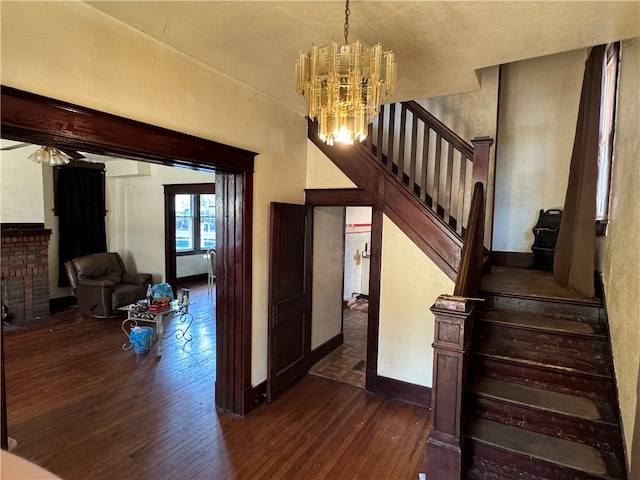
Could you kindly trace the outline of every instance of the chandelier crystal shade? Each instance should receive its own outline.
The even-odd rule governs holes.
[[[335,141],[351,145],[356,140],[361,141],[366,138],[368,126],[378,114],[381,100],[394,89],[396,78],[396,67],[393,51],[384,52],[380,43],[370,47],[364,46],[358,41],[348,44],[348,21],[349,9],[347,1],[345,12],[345,44],[339,45],[334,41],[329,45],[321,47],[313,45],[309,54],[300,53],[296,67],[296,91],[304,97],[309,106],[309,117],[318,121],[320,139],[331,146]]]
[[[38,163],[44,163],[48,164],[52,166],[59,166],[64,165],[70,163],[69,158],[63,154],[60,150],[54,147],[50,146],[43,146],[28,157],[31,160]]]

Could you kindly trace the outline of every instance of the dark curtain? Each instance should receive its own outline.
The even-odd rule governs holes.
[[[585,298],[593,297],[594,293],[596,192],[598,172],[598,142],[601,98],[602,68],[605,46],[601,45],[593,48],[586,62],[574,143],[571,160],[568,185],[560,228],[555,251],[553,272],[555,280],[561,285],[567,287]]]
[[[93,168],[69,167],[62,167],[57,169],[57,178],[55,188],[55,207],[59,220],[59,286],[70,286],[64,267],[65,262],[79,256],[106,251],[105,206],[105,190],[104,171]]]

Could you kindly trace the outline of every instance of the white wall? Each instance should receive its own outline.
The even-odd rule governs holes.
[[[371,231],[372,211],[372,207],[347,207],[346,212],[344,230],[344,283],[343,298],[347,299],[352,297],[353,293],[369,294],[369,282],[370,260],[369,255],[371,251]],[[368,253],[365,255],[365,248]]]
[[[106,170],[107,208],[109,212],[107,222],[107,243],[109,251],[118,251],[129,270],[152,274],[154,283],[165,281],[164,248],[164,184],[215,183],[215,174],[187,169],[123,160],[106,162]],[[206,260],[199,254],[196,258],[186,257],[177,263],[177,277],[207,272]]]
[[[45,209],[43,191],[43,169],[51,169],[49,165],[42,165],[28,160],[28,156],[37,150],[39,146],[31,145],[11,150],[0,151],[0,221],[6,223],[45,223]],[[2,148],[16,145],[20,143],[1,139],[0,144]]]
[[[313,350],[342,332],[342,291],[345,207],[314,207],[313,248],[313,281],[312,290],[313,294],[312,313],[312,338],[311,346]]]
[[[532,227],[536,224],[540,209],[563,208],[572,149],[587,50],[583,49],[504,65],[501,72],[500,103],[496,154],[495,201],[493,249],[497,251],[530,252],[533,241]]]
[[[252,384],[266,379],[267,283],[267,234],[269,201],[303,203],[306,171],[306,120],[300,115],[287,109],[268,98],[116,21],[81,2],[3,2],[1,24],[2,39],[0,61],[2,84],[242,148],[259,153],[255,160],[253,223]],[[147,220],[159,211],[154,209],[131,212],[128,249],[138,269],[158,273],[163,272],[164,252],[156,245],[148,249],[144,242],[149,233],[158,234],[160,229]]]
[[[599,267],[603,277],[613,350],[614,361],[624,434],[631,471],[636,473],[628,478],[640,478],[640,403],[638,399],[640,390],[640,290],[640,178],[640,38],[635,38],[621,43],[621,53],[611,187],[610,220],[607,236],[599,243],[600,258]]]
[[[378,374],[384,376],[427,387],[432,387],[434,323],[434,316],[429,309],[440,294],[453,294],[454,284],[389,218],[384,215],[383,226],[383,238],[378,361]]]

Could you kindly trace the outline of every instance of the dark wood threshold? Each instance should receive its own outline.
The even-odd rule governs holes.
[[[344,343],[344,333],[340,332],[339,334],[333,337],[321,345],[311,351],[310,360],[310,366],[312,366],[335,350],[337,348]]]
[[[384,395],[416,405],[425,408],[430,409],[432,392],[431,388],[378,375],[369,369],[367,369],[366,386],[367,390],[375,393]]]

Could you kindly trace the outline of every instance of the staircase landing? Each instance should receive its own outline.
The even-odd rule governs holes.
[[[590,303],[594,305],[599,305],[602,301],[597,298],[585,299],[567,288],[563,287],[556,283],[551,272],[539,270],[522,268],[499,267],[495,266],[491,268],[491,273],[483,276],[482,281],[482,290],[489,293],[497,293],[509,295],[523,295],[540,298],[562,300],[574,301],[582,303]]]

